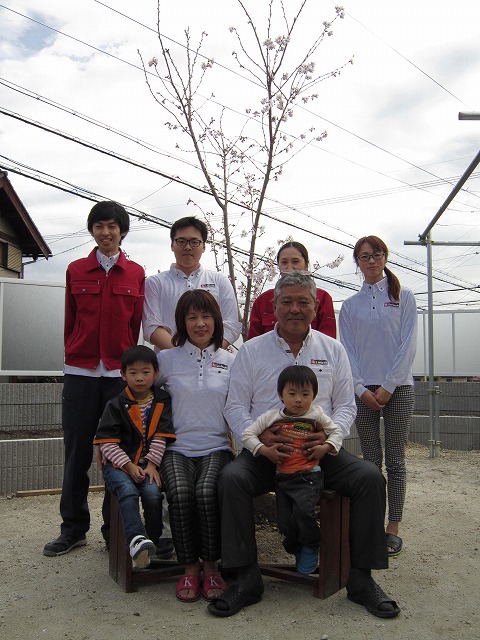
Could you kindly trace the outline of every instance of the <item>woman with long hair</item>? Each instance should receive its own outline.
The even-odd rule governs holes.
[[[346,350],[351,364],[357,405],[357,416],[355,422],[364,458],[373,462],[381,469],[383,454],[380,432],[380,415],[383,415],[385,442],[385,466],[387,475],[388,521],[386,528],[386,540],[388,556],[396,556],[401,552],[403,543],[399,535],[399,524],[402,518],[406,485],[405,448],[410,421],[414,406],[414,393],[412,367],[417,344],[417,310],[413,292],[401,286],[398,279],[387,266],[388,249],[384,241],[376,236],[371,235],[359,239],[354,248],[354,260],[364,279],[361,290],[343,302],[339,318],[340,339]]]
[[[258,296],[253,303],[250,315],[250,322],[247,340],[273,330],[276,320],[273,310],[274,289],[269,289]],[[295,270],[308,271],[309,267],[309,257],[308,252],[304,245],[295,241],[289,241],[279,249],[276,259],[280,274],[289,271]],[[331,296],[324,290],[317,288],[317,299],[318,305],[315,317],[311,324],[312,328],[336,339],[336,320]]]

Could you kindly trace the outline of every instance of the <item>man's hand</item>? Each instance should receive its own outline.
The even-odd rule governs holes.
[[[265,430],[259,435],[259,439],[265,447],[271,447],[274,445],[280,445],[279,450],[287,454],[291,453],[295,450],[290,446],[294,439],[283,435],[277,435],[276,431],[280,428],[274,425]]]
[[[384,404],[381,404],[374,393],[370,390],[366,390],[360,398],[363,404],[369,408],[373,410],[380,411],[384,406]]]
[[[276,465],[278,465],[289,457],[290,453],[281,452],[282,444],[274,444],[270,446],[263,446],[259,449],[258,453],[268,458],[272,462]]]
[[[320,461],[324,456],[331,452],[335,450],[332,444],[326,442],[323,444],[311,446],[309,450],[310,454],[307,456],[309,460],[316,460]]]
[[[315,459],[312,455],[316,447],[318,447],[322,445],[326,442],[327,436],[322,427],[321,430],[310,433],[305,436],[305,441],[302,446],[305,456],[309,459]]]

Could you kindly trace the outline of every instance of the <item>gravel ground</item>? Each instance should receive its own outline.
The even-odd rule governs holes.
[[[174,598],[175,578],[140,588],[137,593],[125,594],[108,575],[108,559],[99,533],[101,494],[93,493],[90,498],[93,522],[87,545],[59,558],[47,558],[42,555],[43,544],[56,535],[58,528],[58,495],[0,499],[1,532],[0,537],[0,634],[7,640],[32,640],[42,638],[53,640],[130,640],[134,638],[162,639],[229,639],[234,635],[236,640],[281,640],[319,638],[347,640],[356,638],[418,640],[441,639],[472,640],[480,637],[479,537],[480,523],[480,452],[442,452],[440,459],[429,460],[426,447],[409,445],[407,455],[409,478],[407,499],[402,532],[404,550],[398,558],[391,560],[389,569],[375,573],[375,577],[384,589],[396,599],[402,611],[397,619],[381,621],[347,599],[344,590],[323,601],[313,598],[310,588],[265,577],[265,594],[262,602],[228,619],[217,619],[207,614],[205,601],[182,604]],[[262,524],[258,534],[260,553],[264,560],[283,560],[278,533],[273,528]]]

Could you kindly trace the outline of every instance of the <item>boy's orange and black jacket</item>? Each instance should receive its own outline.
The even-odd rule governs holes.
[[[107,443],[117,443],[120,447],[129,457],[131,461],[137,464],[142,456],[142,452],[148,451],[151,440],[158,437],[166,438],[167,445],[176,438],[172,422],[171,403],[170,395],[160,387],[152,387],[152,392],[154,396],[147,421],[146,438],[144,443],[142,420],[139,406],[128,387],[122,393],[108,402],[101,419],[94,440],[94,444],[99,445]]]

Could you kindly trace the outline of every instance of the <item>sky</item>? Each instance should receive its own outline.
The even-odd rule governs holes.
[[[431,0],[395,2],[388,0],[352,0],[344,4],[345,18],[336,20],[314,58],[319,71],[325,72],[341,66],[340,74],[317,85],[318,98],[297,110],[284,129],[287,136],[296,136],[310,128],[329,134],[323,141],[310,144],[287,163],[280,179],[270,184],[264,211],[278,219],[262,218],[265,231],[259,240],[260,252],[290,237],[305,244],[319,275],[339,282],[319,282],[334,298],[336,309],[360,284],[349,247],[360,237],[375,233],[389,245],[391,266],[403,285],[414,290],[419,308],[427,304],[426,247],[403,243],[418,240],[479,150],[480,121],[458,121],[458,111],[480,111],[480,41],[478,37],[479,0]],[[63,181],[170,223],[181,217],[212,210],[215,224],[221,224],[212,197],[174,181],[167,176],[201,187],[205,183],[187,140],[165,126],[168,117],[151,95],[141,68],[140,54],[146,62],[159,55],[156,0],[123,1],[0,0],[0,168],[7,169],[13,186],[52,251],[54,257],[25,266],[25,279],[62,282],[68,262],[86,255],[94,245],[84,226],[92,202],[14,172],[49,175],[48,180]],[[229,27],[248,35],[247,21],[236,0],[178,0],[162,3],[160,29],[182,69],[186,28],[193,44],[206,32],[202,52],[214,61],[201,92],[205,116],[217,118],[223,106],[225,130],[236,136],[246,125],[254,136],[256,126],[247,119],[246,110],[258,108],[260,96],[255,86],[236,65],[232,50],[239,48]],[[433,247],[435,305],[439,308],[480,309],[480,246]],[[432,230],[434,241],[480,242],[479,167]],[[167,227],[132,218],[131,230],[123,246],[130,257],[145,267],[147,275],[169,268],[172,258]],[[335,5],[329,0],[309,0],[292,37],[293,61],[335,15]],[[12,113],[157,170],[163,177],[19,120]],[[266,31],[266,0],[244,0],[262,39]],[[247,248],[241,233],[249,223],[235,213],[237,227],[236,246]],[[207,248],[202,264],[214,267],[213,253]],[[282,25],[275,20],[271,33],[283,36]],[[285,4],[290,17],[299,2],[290,0]],[[340,255],[344,260],[334,269],[327,267]]]

